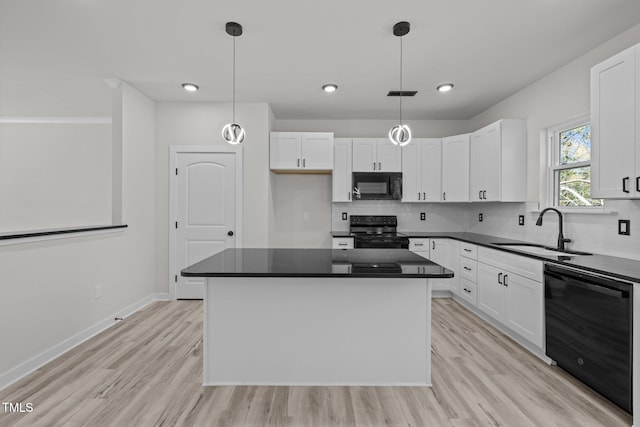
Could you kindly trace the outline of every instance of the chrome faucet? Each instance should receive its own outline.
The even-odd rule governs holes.
[[[543,215],[548,211],[553,211],[557,213],[559,217],[559,232],[558,236],[557,249],[563,251],[565,250],[565,243],[571,242],[571,240],[564,238],[563,233],[563,217],[561,212],[557,209],[549,207],[551,208],[546,208],[541,211],[537,220],[536,223],[537,226],[542,226],[543,222]]]

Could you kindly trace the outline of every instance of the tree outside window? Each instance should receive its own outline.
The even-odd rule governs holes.
[[[554,198],[553,205],[559,207],[594,207],[603,206],[603,199],[592,199],[590,195],[591,173],[591,126],[587,119],[567,123],[553,129],[553,134],[551,143],[553,155],[550,169],[554,186],[553,191]]]

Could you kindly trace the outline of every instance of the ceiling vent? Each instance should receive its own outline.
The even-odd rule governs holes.
[[[417,91],[389,91],[387,95],[387,96],[394,97],[402,96],[405,97],[412,97],[416,95],[417,93]]]

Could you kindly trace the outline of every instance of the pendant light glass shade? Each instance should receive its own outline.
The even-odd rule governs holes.
[[[404,124],[399,124],[401,125],[397,125],[390,129],[389,134],[389,138],[391,142],[395,145],[404,146],[410,142],[412,138],[411,131],[408,125]]]
[[[242,143],[245,137],[245,131],[239,124],[233,123],[229,123],[224,126],[222,130],[222,135],[225,141],[232,145],[236,145]]]
[[[242,143],[245,137],[246,133],[242,126],[235,122],[235,37],[242,35],[242,26],[235,22],[227,22],[225,27],[227,34],[233,37],[233,91],[232,114],[232,122],[225,125],[222,130],[222,136],[225,141],[230,144],[235,145]]]
[[[391,128],[389,132],[389,140],[395,145],[404,146],[410,143],[412,138],[411,131],[408,125],[402,123],[402,56],[403,52],[402,45],[402,37],[410,32],[410,26],[409,22],[403,21],[395,24],[393,28],[393,35],[400,37],[400,79],[399,124]]]

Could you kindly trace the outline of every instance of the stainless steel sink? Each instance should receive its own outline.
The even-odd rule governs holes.
[[[542,256],[579,256],[592,255],[591,253],[571,250],[560,250],[556,248],[532,243],[493,243],[495,245],[519,251]]]

